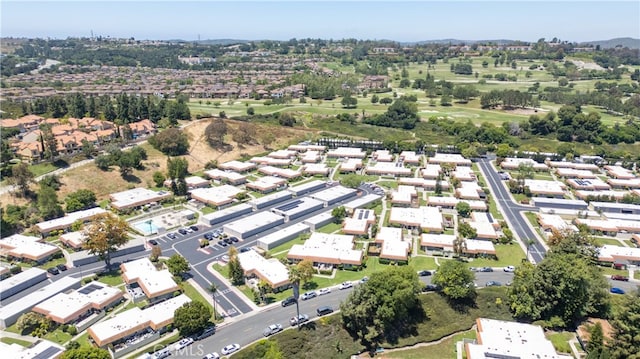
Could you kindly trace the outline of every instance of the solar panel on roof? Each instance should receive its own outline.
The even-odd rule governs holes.
[[[81,288],[78,292],[85,295],[90,293],[94,291],[102,288],[102,287],[95,284],[91,284],[91,285]]]
[[[361,220],[363,216],[363,215],[362,211],[359,211],[358,214],[358,220]]]
[[[304,202],[301,200],[296,200],[292,202],[281,206],[276,208],[277,210],[284,211],[288,211],[296,207],[301,203]]]
[[[62,353],[62,349],[56,347],[50,346],[40,353],[33,357],[31,358],[36,359],[47,359],[56,357],[61,351]]]

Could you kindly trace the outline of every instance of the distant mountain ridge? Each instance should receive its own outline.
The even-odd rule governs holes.
[[[617,46],[627,47],[631,49],[640,49],[640,39],[638,39],[627,37],[622,38],[616,38],[607,40],[591,41],[580,43],[580,45],[591,45],[595,46],[600,45],[601,48],[613,48]]]

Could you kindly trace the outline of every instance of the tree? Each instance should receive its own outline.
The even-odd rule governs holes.
[[[239,124],[237,130],[233,131],[232,138],[235,141],[240,145],[248,145],[253,143],[256,137],[257,132],[256,129],[255,124],[244,122]]]
[[[378,95],[377,94],[373,94],[371,98],[371,103],[374,104],[378,103],[379,101],[380,100]]]
[[[346,187],[351,188],[357,188],[363,182],[363,178],[361,175],[353,174],[349,174],[344,176],[340,179],[340,184]]]
[[[214,283],[210,283],[208,290],[211,292],[213,305],[214,311],[213,309],[214,320],[217,320],[217,316],[216,301],[215,297],[217,292],[218,292],[218,288],[216,284]]]
[[[111,357],[110,353],[107,350],[95,347],[80,347],[75,349],[67,350],[60,355],[60,359],[110,359]]]
[[[174,317],[174,325],[179,331],[181,336],[189,336],[200,332],[209,326],[209,321],[212,315],[211,309],[200,301],[195,300],[184,304],[179,308],[175,310]]]
[[[602,326],[600,322],[596,322],[589,330],[589,339],[586,348],[587,352],[600,351],[604,346],[604,336]]]
[[[384,341],[393,342],[399,338],[415,330],[415,325],[426,317],[418,296],[420,289],[420,284],[416,272],[410,267],[391,267],[379,272],[372,273],[370,280],[356,287],[346,300],[341,303],[341,319],[344,327],[353,336],[359,338],[364,345],[371,351]]]
[[[111,165],[111,160],[109,155],[100,155],[95,158],[94,162],[97,168],[103,171],[107,171]]]
[[[218,149],[224,145],[224,138],[228,132],[228,128],[226,122],[220,118],[215,118],[217,119],[212,119],[205,129],[205,133],[204,134],[207,141],[212,148]]]
[[[458,232],[463,238],[467,238],[472,239],[477,237],[477,230],[470,225],[470,224],[465,222],[461,222],[458,226]]]
[[[508,144],[504,143],[498,145],[495,153],[497,157],[506,158],[504,157],[509,157],[513,155],[513,150]]]
[[[166,265],[169,271],[173,276],[177,277],[181,277],[188,272],[190,269],[188,261],[185,258],[178,254],[174,254],[166,261]]]
[[[83,246],[90,254],[99,256],[100,259],[104,260],[108,271],[111,270],[111,254],[128,241],[128,223],[117,216],[106,213],[95,216],[85,228],[84,233],[86,237]]]
[[[606,315],[609,309],[607,289],[608,285],[597,267],[588,263],[580,254],[551,250],[543,260],[535,267],[528,263],[523,263],[515,273],[513,283],[509,289],[510,307],[515,317],[522,320],[541,320],[551,322],[558,326],[567,327],[571,326],[586,315]]]
[[[160,171],[157,171],[153,173],[153,180],[156,187],[163,187],[164,185],[165,178],[164,174]]]
[[[625,296],[619,306],[619,311],[615,313],[614,318],[611,323],[614,330],[612,343],[608,346],[611,353],[611,358],[618,359],[636,359],[640,358],[640,290],[635,292]]]
[[[53,188],[57,192],[60,188],[62,184],[59,176],[55,174],[51,174],[53,175],[47,175],[41,178],[39,182],[40,187],[47,186]]]
[[[341,103],[344,108],[356,108],[357,106],[357,98],[353,97],[349,94],[345,94],[345,95],[342,99]]]
[[[28,312],[21,315],[18,319],[16,323],[16,328],[23,334],[31,333],[34,330],[39,327],[47,320],[45,316],[39,313],[33,312]]]
[[[471,206],[466,202],[458,202],[455,207],[456,210],[460,216],[464,218],[468,218],[471,212]]]
[[[346,210],[344,206],[340,206],[335,208],[334,208],[331,213],[331,214],[334,218],[334,222],[338,224],[341,224],[344,219],[347,215],[347,214]]]
[[[60,217],[64,215],[64,211],[58,202],[57,194],[55,190],[48,186],[41,186],[40,190],[39,190],[37,195],[38,209],[43,219],[48,220]]]
[[[58,146],[56,138],[52,131],[52,125],[47,123],[43,123],[40,125],[41,137],[41,141],[42,147],[44,151],[44,155],[46,159],[51,160],[55,159],[56,156],[58,156],[58,152],[57,148]]]
[[[316,271],[311,260],[306,259],[301,261],[297,264],[300,278],[304,288],[308,282],[312,279]]]
[[[188,168],[189,162],[184,158],[173,158],[169,157],[167,160],[167,178],[174,180],[178,179],[185,178],[188,173]]]
[[[65,199],[66,211],[71,212],[75,211],[82,210],[94,207],[97,199],[95,194],[93,191],[86,189],[81,189],[76,191],[69,194]]]
[[[252,116],[255,115],[255,109],[252,107],[248,107],[246,112],[248,116]]]
[[[474,282],[475,278],[475,274],[468,269],[464,263],[456,260],[448,260],[441,264],[432,279],[432,283],[441,287],[442,289],[442,293],[449,299],[455,302],[465,302],[475,300],[476,294],[475,286]]]
[[[89,159],[94,157],[97,153],[98,152],[94,144],[85,139],[81,140],[82,146],[82,152],[85,157]]]
[[[187,136],[180,128],[168,128],[149,138],[149,143],[156,149],[169,156],[177,156],[186,154],[189,149],[189,141]]]
[[[292,114],[288,113],[281,113],[279,117],[278,116],[278,121],[281,126],[289,127],[293,127],[296,123],[296,119],[295,118]]]
[[[151,252],[150,257],[149,257],[152,262],[157,262],[159,258],[162,254],[162,250],[160,246],[158,245],[154,245],[153,247],[152,245]]]
[[[230,246],[228,253],[229,259],[228,267],[229,269],[229,274],[231,281],[232,285],[241,285],[245,283],[245,278],[244,271],[238,258],[238,251],[234,246]]]
[[[14,186],[18,188],[20,195],[25,196],[29,191],[29,186],[34,180],[34,175],[31,171],[26,163],[22,162],[12,167],[12,175],[8,179],[9,184]]]
[[[258,292],[260,296],[260,301],[263,303],[267,302],[266,301],[266,296],[272,289],[271,285],[266,280],[262,279],[261,278],[257,286],[258,288]]]

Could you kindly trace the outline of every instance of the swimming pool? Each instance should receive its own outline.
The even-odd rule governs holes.
[[[158,233],[158,231],[159,227],[152,221],[154,220],[148,221],[149,220],[145,221],[144,221],[133,223],[132,226],[133,227],[140,232],[145,236]]]

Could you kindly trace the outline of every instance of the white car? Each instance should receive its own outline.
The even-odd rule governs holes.
[[[329,288],[323,288],[319,290],[318,291],[318,295],[320,296],[331,293],[331,289]]]
[[[277,333],[283,330],[283,328],[281,324],[271,324],[273,325],[269,325],[263,332],[263,335],[266,337]]]
[[[301,300],[307,300],[313,298],[317,296],[317,293],[314,291],[308,291],[310,292],[303,293],[300,297]]]
[[[193,338],[188,337],[180,340],[174,347],[175,350],[178,351],[190,345],[194,342]]]
[[[339,285],[339,289],[341,290],[346,289],[353,287],[353,284],[351,282],[347,281],[345,282],[344,282]]]
[[[515,267],[513,266],[508,266],[503,269],[505,273],[506,272],[513,272],[515,271]]]
[[[238,344],[232,344],[225,346],[221,351],[222,355],[228,355],[233,353],[239,350],[240,349],[240,345]]]
[[[205,359],[219,359],[220,357],[218,353],[217,352],[214,352],[207,354],[202,358]]]

